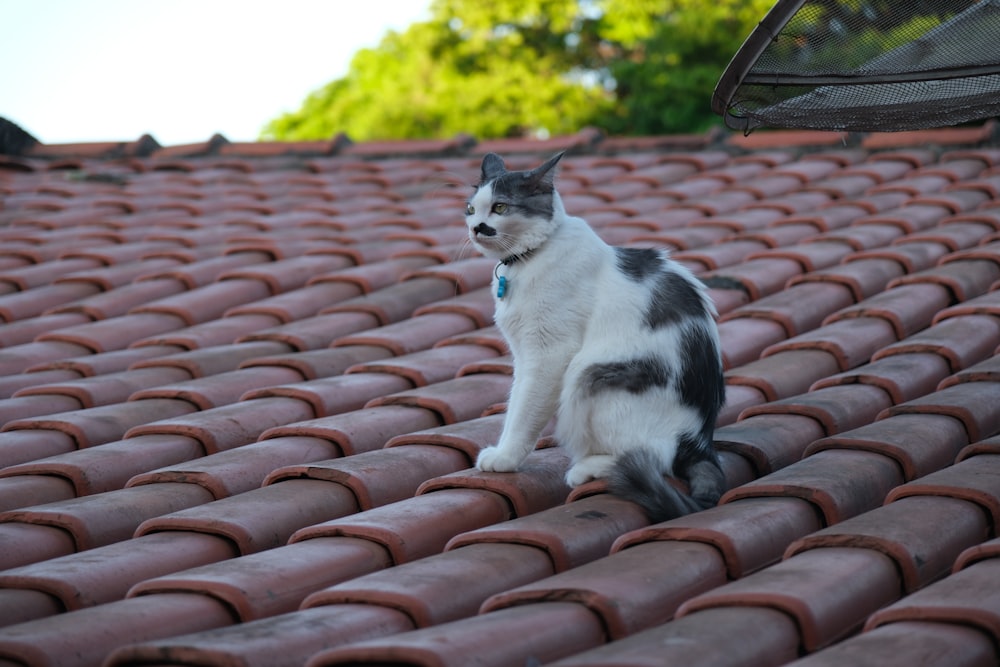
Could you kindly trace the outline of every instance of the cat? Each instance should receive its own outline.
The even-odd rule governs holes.
[[[480,450],[476,466],[483,471],[515,471],[534,448],[543,429],[556,414],[555,438],[572,460],[565,480],[572,488],[592,479],[607,478],[610,492],[638,503],[654,523],[716,505],[726,485],[713,440],[715,422],[725,392],[715,308],[702,283],[684,267],[654,248],[613,247],[603,242],[583,219],[569,216],[553,183],[562,152],[532,170],[508,171],[501,157],[491,152],[482,159],[480,180],[465,208],[470,243],[486,256],[498,260],[493,281],[495,320],[512,353],[514,377],[499,443]],[[689,484],[685,494],[662,477],[664,472]]]

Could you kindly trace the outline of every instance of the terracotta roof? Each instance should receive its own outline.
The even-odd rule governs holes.
[[[616,138],[589,131],[544,142],[474,140],[231,144],[219,135],[200,145],[161,147],[151,138],[107,144],[38,146],[0,160],[0,663],[32,665],[470,665],[652,665],[981,665],[1000,660],[1000,173],[1000,144],[991,122],[981,127],[894,135],[795,133]],[[597,482],[571,490],[561,481],[567,460],[547,435],[518,474],[483,474],[471,468],[478,449],[496,440],[510,383],[511,359],[491,320],[490,263],[469,249],[459,214],[485,150],[501,151],[517,167],[559,150],[568,149],[559,181],[567,206],[615,244],[664,245],[706,281],[719,308],[729,395],[715,431],[730,489],[717,507],[656,526]]]

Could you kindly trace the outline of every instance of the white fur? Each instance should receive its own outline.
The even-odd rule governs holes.
[[[644,323],[649,288],[625,275],[617,267],[616,251],[597,236],[584,220],[567,215],[558,194],[553,192],[554,214],[551,221],[490,214],[493,193],[488,185],[477,190],[470,202],[475,212],[466,219],[472,243],[486,255],[499,260],[532,249],[531,257],[497,269],[508,281],[507,295],[496,301],[495,320],[509,344],[514,360],[514,378],[503,430],[497,445],[481,450],[476,465],[484,471],[514,471],[534,448],[541,431],[556,414],[556,440],[567,450],[573,464],[566,476],[571,487],[606,474],[617,456],[629,448],[642,447],[658,453],[662,472],[670,472],[680,434],[699,431],[702,420],[696,410],[684,406],[672,388],[658,387],[639,394],[618,390],[594,393],[582,390],[581,376],[591,365],[634,359],[655,350],[673,369],[680,367],[677,325],[652,329]],[[486,237],[473,231],[483,221],[498,231],[495,237]],[[671,262],[672,269],[699,284],[682,266]],[[715,312],[710,300],[701,292],[709,312]]]

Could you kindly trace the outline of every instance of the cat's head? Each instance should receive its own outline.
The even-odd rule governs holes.
[[[505,260],[523,255],[540,247],[556,228],[565,213],[559,196],[554,187],[555,167],[564,153],[559,153],[540,166],[528,171],[508,171],[502,159],[493,152],[484,157],[481,168],[481,179],[467,205],[466,222],[472,244],[488,257]]]

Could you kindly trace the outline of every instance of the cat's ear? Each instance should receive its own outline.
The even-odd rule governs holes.
[[[565,151],[561,151],[555,155],[543,164],[537,167],[526,174],[528,182],[532,185],[535,190],[539,190],[550,191],[554,189],[554,181],[555,173],[554,169],[565,153]]]
[[[484,156],[481,168],[481,184],[484,184],[502,175],[507,172],[505,165],[501,157],[495,153],[490,152]]]

